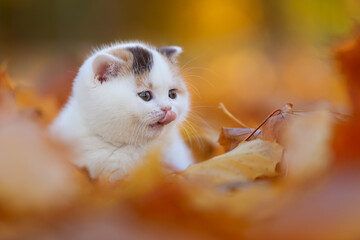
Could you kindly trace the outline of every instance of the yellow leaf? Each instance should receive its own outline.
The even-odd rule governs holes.
[[[278,143],[259,140],[253,140],[255,141],[245,142],[241,144],[236,148],[229,152],[211,159],[191,166],[179,174],[179,176],[193,182],[199,182],[207,184],[216,185],[232,182],[245,182],[254,180],[259,177],[272,177],[277,176],[276,165],[280,162],[282,155],[283,149]]]

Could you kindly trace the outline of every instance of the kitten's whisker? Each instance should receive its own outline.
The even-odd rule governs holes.
[[[215,86],[212,82],[207,79],[203,77],[198,75],[191,74],[189,75],[185,75],[184,78],[191,77],[189,78],[193,77],[198,78],[204,81],[212,87],[215,88]]]
[[[211,128],[208,122],[203,119],[200,115],[201,114],[196,115],[198,114],[192,111],[190,111],[188,118],[189,118],[195,121],[195,122],[199,122],[203,127],[204,125],[208,128]]]
[[[138,143],[138,140],[141,134],[143,127],[147,125],[144,124],[146,124],[146,120],[150,118],[149,117],[145,117],[145,122],[140,122],[139,126],[138,124],[134,132],[134,136],[133,140],[134,139],[133,143],[136,144]]]
[[[200,129],[198,127],[192,126],[195,124],[187,123],[191,125],[194,132],[194,136],[200,141],[201,141],[201,145],[200,143],[199,145],[203,146],[204,139],[203,134],[200,134]],[[194,120],[200,123],[198,124],[202,126],[202,131],[204,131],[206,129],[211,129],[211,128],[207,122],[203,120],[196,119]]]
[[[219,76],[215,71],[209,68],[201,67],[189,67],[185,69],[182,70],[184,71],[199,70],[203,70],[215,75],[215,77],[217,77],[218,79]]]
[[[184,131],[191,146],[192,144],[193,146],[193,141],[191,136],[186,128],[187,127],[182,127],[182,128]]]
[[[199,91],[195,86],[196,85],[191,84],[193,83],[187,82],[187,86],[191,88],[196,95],[201,99],[201,95]]]
[[[136,144],[138,141],[139,137],[142,137],[140,135],[142,127],[142,123],[141,125],[139,125],[136,132],[134,144]]]
[[[202,139],[200,135],[197,130],[190,121],[185,119],[184,122],[192,131],[193,135],[192,137],[193,137],[199,147],[202,148],[204,147],[204,145],[202,141]]]
[[[218,109],[212,106],[204,105],[201,106],[197,105],[195,106],[191,106],[191,111],[193,111],[197,112],[197,111],[193,109],[205,109],[205,108],[210,110],[214,110]]]
[[[133,133],[131,138],[130,141],[133,145],[136,143],[137,135],[137,133],[139,126],[137,126],[133,129]]]
[[[187,65],[201,57],[207,53],[207,51],[204,51],[203,53],[199,55],[194,57],[189,60],[179,68],[182,69],[180,70],[184,69]]]
[[[188,128],[187,127],[187,123],[185,122],[184,121],[181,127],[184,131],[186,133],[187,137],[188,140],[190,145],[193,146],[194,144],[194,140],[191,134],[190,133]]]
[[[213,76],[214,74],[215,79],[221,79],[219,75],[214,71],[208,68],[200,67],[189,67],[183,70],[182,71],[184,77],[189,76],[195,76],[199,77],[201,76],[192,71],[193,70],[203,70],[208,72],[212,74]],[[206,80],[210,85],[213,85],[209,80],[205,79],[202,80]]]

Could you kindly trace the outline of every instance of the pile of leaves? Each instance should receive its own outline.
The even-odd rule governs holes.
[[[258,127],[253,129],[238,121],[242,128],[222,128],[219,140],[226,152],[208,160],[193,165],[181,172],[167,173],[162,167],[156,152],[149,154],[144,164],[127,179],[112,184],[106,179],[90,180],[85,172],[70,163],[73,156],[70,148],[53,141],[48,135],[46,126],[60,109],[51,97],[41,97],[32,89],[24,89],[16,85],[8,75],[3,64],[0,71],[0,239],[247,239],[360,239],[360,114],[360,37],[343,46],[336,51],[336,58],[347,82],[353,113],[351,117],[331,112],[319,106],[318,110],[308,111],[298,110],[290,104],[274,110]],[[221,105],[228,115],[233,116]]]

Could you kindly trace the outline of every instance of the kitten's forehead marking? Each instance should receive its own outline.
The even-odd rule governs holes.
[[[151,52],[144,48],[138,46],[136,47],[130,47],[126,49],[128,50],[132,53],[133,57],[132,71],[133,71],[135,75],[141,75],[145,73],[150,71],[153,65],[153,57]]]
[[[137,87],[143,86],[148,89],[152,89],[154,87],[153,84],[149,78],[151,71],[155,68],[160,68],[161,72],[163,72],[163,67],[167,66],[172,73],[173,76],[179,75],[177,69],[173,62],[172,62],[163,54],[158,51],[154,53],[150,50],[145,47],[141,46],[128,46],[130,47],[121,48],[126,51],[122,51],[121,49],[112,49],[109,53],[123,60],[127,63],[123,70],[123,75],[131,72],[134,74],[135,80]],[[154,66],[155,61],[157,61],[158,66]],[[157,73],[160,69],[155,69]]]

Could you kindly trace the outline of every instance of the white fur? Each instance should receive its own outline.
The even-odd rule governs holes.
[[[113,181],[124,177],[145,160],[144,155],[148,149],[162,144],[164,151],[164,161],[176,170],[182,170],[192,163],[191,154],[181,137],[179,133],[179,126],[185,118],[189,109],[189,95],[184,82],[178,74],[174,74],[165,58],[152,47],[146,44],[133,42],[116,44],[98,50],[83,63],[73,84],[72,95],[67,104],[50,128],[53,136],[75,146],[79,154],[75,164],[81,167],[86,167],[93,178],[108,176]],[[103,55],[106,59],[109,50],[136,46],[141,46],[151,52],[153,57],[153,64],[149,77],[153,85],[154,99],[148,102],[143,101],[136,93],[146,90],[142,87],[137,88],[133,74],[125,76],[120,75],[101,83],[96,79],[93,69],[93,63],[96,58]],[[176,120],[165,126],[159,131],[149,128],[149,124],[157,122],[161,112],[160,108],[169,105],[177,115]],[[184,87],[185,91],[178,94],[177,99],[169,99],[168,94],[169,89]]]

